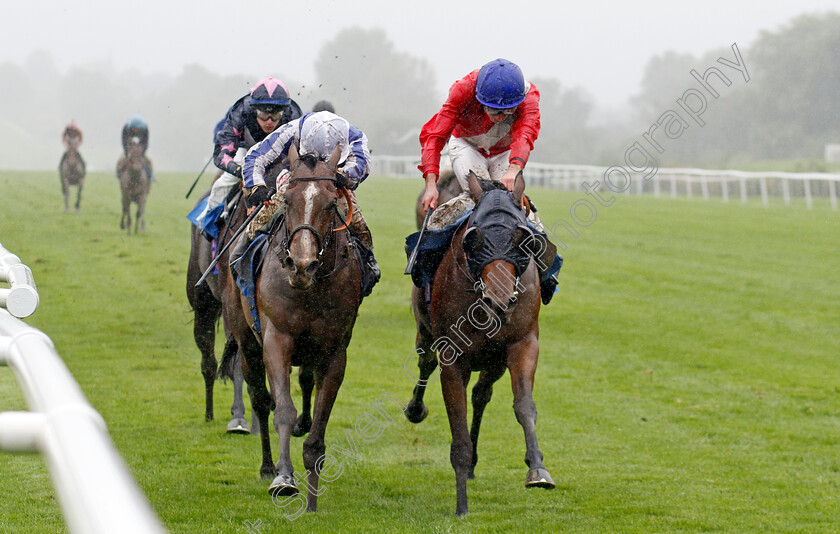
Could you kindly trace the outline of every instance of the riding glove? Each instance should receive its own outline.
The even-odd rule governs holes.
[[[246,200],[248,207],[258,207],[263,205],[263,203],[269,201],[271,196],[268,190],[264,185],[260,185],[253,188],[250,194]]]

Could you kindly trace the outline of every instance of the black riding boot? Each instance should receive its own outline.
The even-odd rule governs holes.
[[[252,240],[248,238],[248,233],[246,230],[239,238],[237,242],[234,246],[231,252],[229,264],[232,268],[236,265],[248,249],[252,241]]]

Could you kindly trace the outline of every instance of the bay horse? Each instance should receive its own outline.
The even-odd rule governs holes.
[[[344,376],[347,350],[361,301],[361,269],[357,253],[350,240],[346,221],[342,221],[336,209],[337,201],[349,193],[334,182],[340,155],[339,146],[325,162],[308,153],[300,157],[293,142],[288,157],[290,176],[285,194],[286,212],[282,223],[271,232],[263,266],[256,279],[256,309],[262,329],[261,341],[254,336],[246,320],[250,304],[230,285],[225,292],[235,291],[242,302],[242,311],[231,322],[235,336],[243,352],[243,372],[252,392],[252,404],[262,427],[267,428],[269,411],[274,408],[274,427],[279,439],[278,462],[273,464],[268,431],[261,433],[263,459],[259,474],[265,478],[274,477],[268,491],[273,498],[299,494],[290,453],[290,438],[299,419],[290,394],[290,373],[294,365],[301,368],[301,378],[309,377],[316,389],[310,432],[303,445],[303,459],[307,475],[307,511],[316,511],[319,474],[324,466],[325,448],[324,437],[329,417]]]
[[[213,249],[221,250],[244,220],[244,203],[236,199],[241,199],[241,192],[229,204],[229,216],[215,244],[205,239],[196,225],[191,225],[191,244],[187,275],[187,297],[194,314],[194,340],[201,353],[201,371],[205,384],[205,421],[214,421],[213,393],[216,379],[221,376],[233,379],[234,397],[231,409],[231,418],[226,427],[228,433],[248,433],[259,434],[260,429],[256,417],[253,418],[253,424],[249,428],[245,415],[242,386],[244,380],[241,369],[241,359],[236,342],[226,325],[224,329],[226,342],[223,352],[221,365],[217,365],[215,354],[216,325],[222,314],[222,300],[223,288],[219,286],[227,279],[212,272],[199,287],[195,285],[212,261]],[[221,271],[227,268],[227,262],[220,262],[217,268]],[[199,199],[199,203],[209,196],[209,190]],[[223,174],[219,170],[214,181]],[[239,306],[238,300],[234,305]]]
[[[75,211],[80,211],[80,202],[84,179],[86,172],[86,165],[78,150],[77,142],[70,142],[60,161],[59,168],[59,173],[64,201],[64,212],[68,212],[69,208],[70,186],[77,186],[77,192],[75,206]],[[72,137],[73,141],[78,140],[78,137]]]
[[[146,168],[146,162],[142,147],[138,138],[134,136],[129,144],[125,162],[119,176],[122,198],[122,215],[120,229],[126,229],[131,235],[131,219],[130,208],[132,203],[137,204],[134,232],[145,231],[145,206],[151,183]]]
[[[544,464],[536,433],[537,412],[532,393],[538,357],[538,319],[540,307],[540,288],[536,266],[527,245],[532,234],[527,226],[523,204],[525,183],[521,173],[516,177],[512,193],[498,187],[484,191],[474,173],[470,172],[469,192],[476,205],[469,222],[457,231],[435,274],[428,306],[423,289],[413,287],[412,304],[417,326],[416,346],[419,357],[420,377],[405,411],[408,420],[419,424],[429,413],[422,396],[439,364],[441,385],[452,436],[450,456],[456,479],[456,515],[467,515],[467,478],[474,478],[479,433],[483,412],[492,395],[493,385],[506,371],[510,371],[514,400],[513,406],[516,418],[524,430],[526,447],[525,463],[529,467],[525,487],[554,488],[554,483]],[[467,425],[467,386],[472,372],[481,372],[472,392],[473,417],[471,429]],[[496,186],[496,182],[482,181],[483,187]]]

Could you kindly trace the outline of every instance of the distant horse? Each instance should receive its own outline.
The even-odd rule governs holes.
[[[344,221],[337,215],[336,202],[348,193],[333,181],[341,151],[336,149],[327,162],[319,161],[308,154],[300,158],[293,143],[289,153],[290,180],[285,193],[286,211],[283,223],[273,230],[268,244],[263,267],[256,280],[256,307],[262,330],[262,348],[245,321],[245,313],[239,313],[240,323],[232,328],[244,356],[243,372],[252,392],[252,404],[262,427],[267,428],[269,410],[274,407],[274,427],[279,437],[278,463],[273,465],[268,431],[261,434],[263,458],[260,472],[263,477],[274,477],[268,492],[275,497],[298,494],[290,452],[290,437],[298,420],[290,391],[290,374],[292,366],[301,367],[301,378],[308,376],[317,388],[310,432],[303,445],[304,466],[308,473],[307,511],[316,511],[320,463],[325,451],[324,435],[331,411],[344,376],[347,349],[361,301],[361,268]],[[248,311],[248,303],[242,298],[243,309]],[[266,387],[266,374],[271,392]]]
[[[429,412],[423,401],[425,389],[440,361],[440,379],[452,436],[450,459],[456,475],[457,515],[467,514],[467,478],[474,478],[479,430],[484,410],[492,395],[492,386],[506,371],[510,371],[514,397],[514,412],[525,433],[527,474],[525,487],[554,488],[554,483],[543,463],[543,456],[538,446],[535,426],[537,413],[532,394],[538,355],[538,320],[540,304],[540,289],[537,270],[527,245],[532,235],[526,224],[522,201],[525,184],[521,172],[515,179],[513,194],[500,188],[484,192],[475,175],[470,173],[469,192],[476,205],[469,223],[457,231],[435,274],[428,307],[423,290],[413,287],[412,303],[417,325],[416,345],[419,356],[420,378],[405,412],[410,422],[419,423]],[[472,371],[481,372],[472,392],[473,415],[472,428],[468,432],[466,387]],[[482,181],[487,187],[495,184]]]
[[[452,170],[444,170],[440,173],[437,185],[439,197],[438,195],[437,205],[440,205],[449,200],[462,193],[462,189]],[[420,191],[416,204],[416,222],[418,230],[421,228],[425,217],[425,211],[423,208],[421,200],[424,194],[425,189]]]
[[[86,165],[78,150],[77,143],[72,142],[67,145],[67,149],[63,154],[59,166],[59,170],[60,178],[64,200],[64,211],[69,212],[69,207],[70,185],[77,186],[77,192],[75,206],[77,213],[80,209],[80,202],[84,179],[86,172]],[[80,139],[76,137],[73,139]]]
[[[226,342],[223,353],[221,365],[217,368],[217,361],[215,355],[215,336],[216,324],[222,313],[222,305],[221,296],[223,292],[219,285],[225,278],[211,273],[199,287],[194,286],[212,261],[213,244],[203,237],[196,225],[191,225],[191,246],[187,274],[187,297],[194,313],[194,339],[202,355],[201,370],[205,383],[205,420],[211,422],[214,418],[213,397],[214,385],[218,376],[225,376],[233,379],[234,391],[234,398],[231,410],[232,417],[226,428],[227,433],[259,433],[259,426],[256,419],[250,429],[244,415],[245,409],[242,390],[243,378],[237,344],[228,327],[224,327]],[[237,230],[244,220],[244,203],[234,200],[229,209],[230,214],[216,244],[217,249],[223,248],[233,232]],[[220,261],[218,269],[227,269],[227,264]],[[209,190],[200,198],[199,202],[209,195]],[[215,180],[223,173],[218,172]],[[242,203],[243,209],[237,209]],[[238,300],[234,305],[239,306]]]
[[[137,205],[134,233],[136,234],[138,230],[145,231],[145,221],[144,216],[146,200],[149,192],[151,183],[146,168],[146,163],[142,146],[139,142],[139,138],[133,137],[128,147],[127,156],[119,176],[122,195],[122,215],[120,229],[126,229],[131,235],[131,218],[130,209],[132,202]]]

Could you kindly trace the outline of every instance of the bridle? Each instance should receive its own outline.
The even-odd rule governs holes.
[[[338,195],[346,198],[348,205],[348,215],[347,219],[343,225],[337,228],[333,227],[335,218],[331,218],[330,226],[330,230],[325,237],[320,234],[318,230],[313,226],[305,223],[297,226],[289,232],[281,244],[285,251],[287,257],[291,255],[290,248],[291,241],[297,232],[306,230],[312,233],[315,237],[319,251],[316,258],[320,261],[326,249],[330,242],[333,233],[347,228],[352,219],[353,211],[352,203],[347,189],[337,184],[334,177],[322,176],[316,176],[314,177],[297,177],[288,179],[288,183],[297,182],[324,181],[331,181],[337,187]],[[334,208],[336,215],[340,215],[336,204]]]

